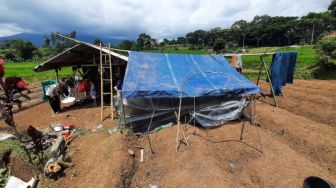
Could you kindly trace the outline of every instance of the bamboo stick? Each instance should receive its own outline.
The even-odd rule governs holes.
[[[100,84],[101,82],[100,86],[101,102],[101,122],[103,122],[103,110],[104,106],[103,97],[104,99],[103,94],[103,67],[102,52],[102,45],[100,42]]]
[[[113,103],[114,105],[113,92],[113,74],[112,65],[111,52],[110,54],[111,50],[111,46],[109,42],[108,46],[109,44],[109,58],[110,74],[110,93],[111,93],[110,97],[110,101],[111,117],[111,126],[113,126],[114,116],[114,107]]]
[[[263,64],[267,74],[268,79],[270,84],[271,90],[271,92],[273,96],[274,102],[276,107],[278,107],[278,104],[277,103],[275,94],[273,86],[271,80],[270,74],[268,70],[265,62],[263,58],[261,56],[260,58]]]

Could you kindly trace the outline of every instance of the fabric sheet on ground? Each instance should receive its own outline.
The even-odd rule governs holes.
[[[196,119],[197,123],[207,127],[220,125],[227,121],[235,119],[241,114],[242,110],[249,102],[241,97],[245,94],[253,94],[261,92],[260,88],[236,71],[222,55],[190,55],[136,52],[130,52],[129,59],[122,89],[122,93],[123,101],[127,123],[134,128],[143,129],[147,129],[149,124],[151,129],[158,125],[176,120],[175,113],[178,109],[179,105],[179,98],[182,97],[182,114]]]
[[[286,85],[286,83],[293,83],[293,79],[297,58],[297,52],[278,52],[274,54],[272,62],[270,67],[271,79],[271,80],[275,94],[275,95],[279,95],[281,92],[282,87]]]

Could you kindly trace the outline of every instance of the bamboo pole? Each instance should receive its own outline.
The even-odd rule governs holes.
[[[110,54],[111,50],[111,46],[109,42],[109,59],[110,75],[110,100],[111,116],[111,126],[113,126],[114,116],[114,107],[113,103],[114,105],[113,94],[113,73],[112,66],[113,68],[112,64],[111,53]]]
[[[271,92],[273,96],[274,102],[276,107],[278,107],[278,104],[277,103],[275,94],[273,86],[271,80],[270,74],[268,70],[265,62],[262,56],[260,57],[262,64],[263,62],[264,67],[266,71],[267,76],[270,84],[271,90]]]
[[[178,121],[177,130],[176,145],[176,151],[177,153],[180,143],[179,135],[181,123],[180,120],[181,113],[182,103],[182,93],[180,94],[179,107],[177,117],[177,123]],[[189,144],[185,136],[184,130],[182,128],[182,131],[183,137],[187,145],[188,147],[189,145]]]
[[[101,82],[100,86],[101,102],[101,124],[103,121],[103,110],[104,106],[103,97],[104,99],[103,94],[103,66],[102,51],[102,45],[100,42],[100,84]]]

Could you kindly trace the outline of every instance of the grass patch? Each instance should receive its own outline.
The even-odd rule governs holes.
[[[13,77],[11,76],[19,77],[23,78],[25,81],[30,82],[34,82],[52,79],[56,79],[56,74],[54,70],[47,71],[43,72],[34,72],[33,69],[42,62],[36,61],[32,61],[30,62],[6,62],[5,67],[5,77]],[[61,76],[71,75],[72,71],[70,67],[68,67],[62,69],[59,74]]]
[[[20,142],[17,140],[5,140],[0,142],[0,153],[2,153],[9,150],[11,151],[11,155],[14,155],[20,157],[22,159],[28,160],[28,157],[26,153],[22,147],[20,146]]]
[[[275,52],[287,52],[289,51],[298,53],[298,57],[295,70],[294,77],[296,79],[312,79],[316,78],[313,72],[313,67],[317,66],[317,60],[315,51],[313,46],[307,46],[289,47],[269,47],[255,48],[247,49],[247,53],[252,53]],[[253,70],[257,70],[260,62],[260,56],[243,56],[243,65],[244,69]],[[245,71],[248,72],[243,74],[249,78],[249,79],[253,80],[257,79],[258,71]],[[265,61],[268,67],[270,66],[272,60],[272,56],[268,55],[265,59]],[[263,72],[262,79],[266,79],[266,74]]]

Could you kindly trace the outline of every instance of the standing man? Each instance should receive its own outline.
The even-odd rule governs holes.
[[[239,52],[239,55],[238,53],[236,57],[237,59],[237,63],[236,70],[240,73],[242,73],[243,62],[242,61],[242,56]]]

